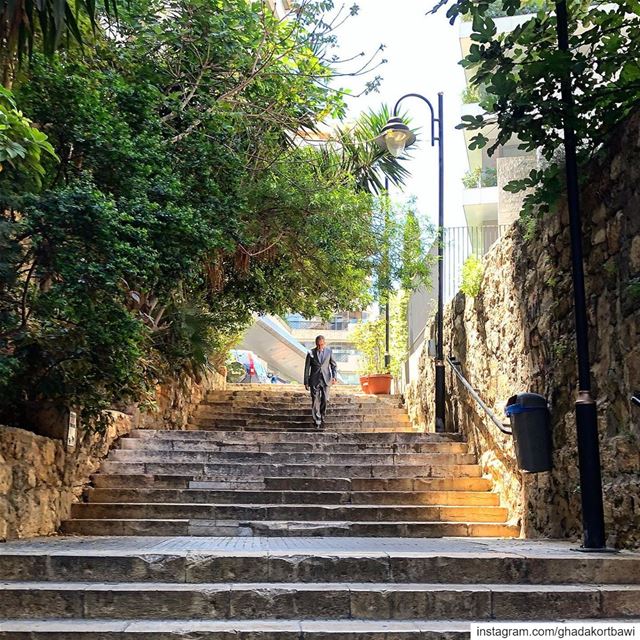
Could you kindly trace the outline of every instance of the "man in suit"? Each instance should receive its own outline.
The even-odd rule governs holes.
[[[337,365],[333,358],[331,349],[325,345],[325,337],[319,334],[315,341],[316,347],[309,352],[306,357],[304,375],[304,387],[311,392],[313,420],[317,427],[323,426],[329,395],[330,386],[337,382]]]

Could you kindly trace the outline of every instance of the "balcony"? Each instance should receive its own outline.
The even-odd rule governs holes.
[[[497,186],[487,187],[465,189],[463,193],[463,206],[468,226],[473,227],[479,227],[491,224],[496,224],[498,219],[498,203],[499,195]]]

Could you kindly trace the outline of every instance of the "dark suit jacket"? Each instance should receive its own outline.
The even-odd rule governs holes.
[[[304,382],[305,386],[316,386],[323,382],[327,385],[331,385],[331,380],[337,376],[337,365],[332,354],[331,348],[325,346],[323,360],[321,363],[319,357],[317,348],[313,348],[306,356],[304,375]]]

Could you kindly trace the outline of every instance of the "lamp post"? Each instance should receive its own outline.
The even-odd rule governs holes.
[[[439,202],[438,213],[438,289],[437,312],[435,375],[435,432],[445,432],[445,378],[443,344],[443,239],[444,217],[444,196],[443,93],[438,93],[437,113],[432,104],[426,97],[416,93],[410,93],[403,96],[396,102],[391,117],[376,139],[379,146],[388,151],[395,157],[399,157],[404,151],[416,141],[416,137],[399,115],[399,109],[402,102],[409,98],[416,98],[422,101],[428,106],[430,113],[431,135],[431,147],[438,143],[438,156],[439,160],[438,183]]]
[[[584,276],[582,242],[582,231],[576,151],[576,138],[573,124],[574,106],[572,91],[571,73],[568,68],[561,80],[561,96],[562,100],[567,196],[570,230],[578,370],[578,393],[575,406],[583,525],[583,550],[605,550],[605,535],[596,403],[591,393],[588,328]],[[568,20],[566,0],[556,0],[556,11],[558,43],[559,50],[570,56],[568,32]]]

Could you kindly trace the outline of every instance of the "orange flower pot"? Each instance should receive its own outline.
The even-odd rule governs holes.
[[[360,382],[363,392],[369,394],[383,394],[387,395],[390,394],[393,376],[389,374],[371,374],[369,375],[360,377]]]

